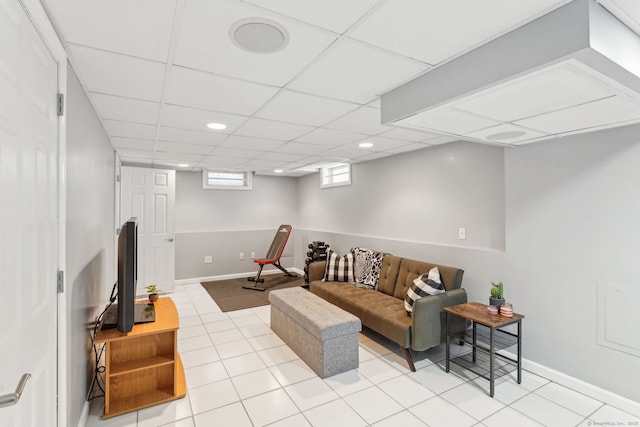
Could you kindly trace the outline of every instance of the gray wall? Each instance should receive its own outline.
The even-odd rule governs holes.
[[[242,273],[255,273],[257,268],[250,258],[251,252],[255,252],[257,258],[264,257],[279,225],[288,224],[295,226],[297,215],[296,193],[297,183],[295,178],[260,176],[253,176],[253,191],[231,190],[202,190],[202,172],[177,172],[176,177],[176,209],[175,214],[176,280]],[[280,262],[286,267],[293,267],[293,253],[292,246],[288,245]],[[212,264],[204,264],[204,256],[213,256]],[[244,252],[245,260],[241,261],[239,257],[240,252]]]
[[[90,351],[89,331],[96,316],[106,304],[111,287],[115,280],[114,267],[115,230],[114,219],[114,151],[71,67],[69,65],[67,105],[67,196],[66,277],[68,356],[68,418],[69,425],[77,425],[85,402],[93,367]]]
[[[300,224],[295,242],[296,264],[301,266],[308,241],[324,240],[341,253],[357,245],[405,256],[459,267],[465,270],[463,283],[470,299],[487,303],[490,281],[502,280],[506,283],[505,295],[517,311],[525,315],[523,357],[639,402],[640,392],[633,381],[619,381],[640,370],[640,357],[597,344],[597,283],[612,282],[637,288],[640,269],[636,254],[640,253],[640,201],[636,183],[640,181],[640,126],[627,128],[503,149],[465,143],[454,143],[354,166],[354,185],[337,189],[319,190],[317,175],[301,178],[299,186]],[[635,334],[635,323],[616,324],[622,330],[618,335]],[[467,227],[468,240],[457,241],[456,229],[463,225]],[[420,165],[425,165],[424,174],[412,173]],[[434,206],[448,215],[433,214]]]

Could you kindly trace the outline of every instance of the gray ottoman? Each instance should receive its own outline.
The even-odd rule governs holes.
[[[271,291],[268,296],[271,304],[271,329],[304,361],[322,378],[358,368],[359,364],[358,349],[359,344],[358,333],[361,329],[361,323],[359,319],[351,314],[300,287],[296,287]]]

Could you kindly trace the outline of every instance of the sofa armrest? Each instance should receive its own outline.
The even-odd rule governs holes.
[[[309,264],[309,283],[323,279],[326,265],[326,261],[316,261]]]
[[[441,310],[445,307],[461,304],[467,302],[467,295],[465,289],[461,288],[451,290],[441,294],[428,296],[419,299],[414,302],[412,320],[412,349],[422,351],[440,344],[446,338],[445,323],[445,313]],[[456,316],[450,317],[451,325],[452,332],[460,332],[466,329],[466,321]]]

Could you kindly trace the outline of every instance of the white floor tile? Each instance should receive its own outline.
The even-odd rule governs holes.
[[[598,424],[601,425],[636,426],[640,425],[640,418],[621,410],[608,405],[605,405],[587,418],[592,422],[590,425]]]
[[[376,384],[401,375],[402,372],[379,358],[375,358],[368,361],[361,363],[358,369],[359,372],[373,383]]]
[[[266,368],[266,366],[257,354],[252,352],[244,355],[226,359],[224,359],[223,363],[230,377],[234,377],[240,375]]]
[[[278,389],[273,391],[250,398],[243,401],[246,410],[255,427],[260,427],[291,416],[299,412],[298,408],[283,389]]]
[[[193,337],[207,334],[205,327],[201,324],[197,325],[189,326],[181,326],[178,331],[178,338],[181,339]]]
[[[263,335],[249,338],[246,339],[256,351],[264,350],[275,347],[281,346],[285,344],[277,335],[273,333]]]
[[[503,403],[508,405],[530,393],[530,391],[522,387],[517,383],[509,381],[496,383],[494,391],[494,399],[501,401]],[[476,380],[470,381],[482,389],[487,388],[487,381],[481,377]]]
[[[303,415],[299,413],[299,414],[294,415],[284,419],[268,425],[270,427],[310,427],[311,425]]]
[[[192,337],[178,340],[178,350],[180,354],[193,350],[210,347],[214,346],[208,335],[201,335],[203,336]]]
[[[300,359],[295,359],[291,361],[269,367],[270,370],[283,387],[312,378],[317,376],[313,370]]]
[[[417,417],[407,410],[404,411],[400,412],[373,424],[373,426],[378,427],[423,427],[427,425],[422,422]]]
[[[200,316],[194,316],[196,317],[191,317],[180,319],[180,328],[198,325],[202,325],[203,324]]]
[[[406,375],[401,376],[381,383],[377,386],[405,408],[413,406],[434,396],[434,393],[424,386]]]
[[[230,320],[229,316],[225,313],[219,312],[221,313],[211,313],[204,315],[200,316],[202,323],[206,325],[207,323],[211,323],[226,320]]]
[[[191,406],[188,397],[143,409],[138,412],[138,427],[153,427],[176,422],[187,418],[191,419],[192,413]]]
[[[194,415],[198,414],[236,402],[240,400],[231,381],[227,379],[188,390],[189,397]]]
[[[223,344],[216,345],[215,347],[221,359],[225,359],[234,357],[253,352],[254,351],[250,344],[244,339],[240,341],[235,341]]]
[[[555,383],[548,383],[535,391],[535,393],[551,401],[575,412],[585,417],[593,413],[603,405],[602,403],[581,393],[575,391]]]
[[[193,417],[189,417],[181,420],[162,425],[161,427],[193,427],[195,426],[194,422]]]
[[[231,379],[241,399],[245,399],[257,395],[280,388],[280,384],[267,368],[238,376]]]
[[[458,408],[454,405],[437,396],[410,408],[410,411],[419,419],[426,424],[432,427],[443,427],[456,426],[460,427],[471,426],[477,423],[475,419]]]
[[[205,323],[205,327],[208,333],[211,334],[223,331],[236,329],[235,324],[229,319],[224,319],[222,320],[214,321],[209,323]]]
[[[440,396],[445,399],[476,419],[481,420],[502,409],[505,405],[498,400],[489,397],[485,391],[469,383],[465,383],[446,392]]]
[[[221,361],[217,361],[203,365],[201,365],[187,369],[185,369],[185,375],[188,389],[190,389],[218,381],[228,378],[228,375]]]
[[[181,352],[179,353],[183,363],[184,368],[186,369],[220,360],[220,358],[214,346],[190,351]]]
[[[314,427],[359,427],[367,425],[366,421],[361,417],[348,405],[342,399],[332,401],[304,412],[305,416]]]
[[[252,427],[251,422],[241,403],[237,402],[220,408],[205,412],[194,417],[196,427],[226,426],[243,427]]]
[[[242,334],[247,338],[257,337],[262,335],[273,334],[273,332],[269,326],[263,323],[254,324],[242,327],[239,328]]]
[[[319,377],[315,377],[291,385],[284,388],[287,393],[301,411],[305,411],[312,408],[336,399],[340,397]]]
[[[267,366],[271,366],[294,360],[298,358],[297,354],[287,346],[283,345],[278,347],[271,348],[257,352],[258,354]]]
[[[549,383],[549,380],[527,371],[523,370],[522,375],[520,386],[530,391],[534,391],[546,384]],[[514,372],[509,378],[509,382],[510,381],[517,384],[516,380],[516,376]]]
[[[359,371],[355,369],[323,379],[335,392],[342,397],[370,387],[373,385],[368,379],[358,372]]]
[[[509,407],[506,407],[501,410],[482,421],[488,427],[538,427],[543,425],[541,424],[523,414]]]
[[[560,427],[570,425],[577,425],[585,418],[561,406],[535,394],[536,393],[532,393],[511,404],[512,408],[534,419],[543,424],[551,427],[556,426]]]
[[[137,412],[129,413],[106,419],[103,420],[101,417],[104,411],[104,399],[96,399],[90,403],[90,414],[88,418],[86,426],[89,427],[136,427],[137,423]]]
[[[264,325],[264,322],[256,315],[251,313],[246,316],[239,317],[235,318],[232,319],[236,327],[240,328],[245,327],[251,325]]]
[[[366,349],[363,345],[359,345],[359,362],[361,363],[374,358],[378,356],[376,355],[375,355],[370,351]]]
[[[209,336],[214,345],[218,345],[227,343],[235,341],[244,340],[244,336],[240,332],[238,329],[227,330],[218,332],[210,333]]]
[[[409,374],[411,378],[417,381],[435,393],[439,394],[458,386],[465,382],[459,377],[451,373],[447,373],[438,365],[430,365],[421,369],[420,369],[413,373]]]
[[[345,402],[359,414],[367,423],[371,424],[381,420],[404,410],[402,406],[394,400],[389,398],[383,391],[376,387],[371,387],[344,397]]]

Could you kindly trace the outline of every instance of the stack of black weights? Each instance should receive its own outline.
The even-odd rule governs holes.
[[[309,264],[316,261],[325,261],[327,258],[327,254],[329,249],[329,245],[324,242],[320,241],[314,241],[308,245],[309,251],[307,251],[307,257],[305,261],[304,274],[305,283],[309,283]]]

